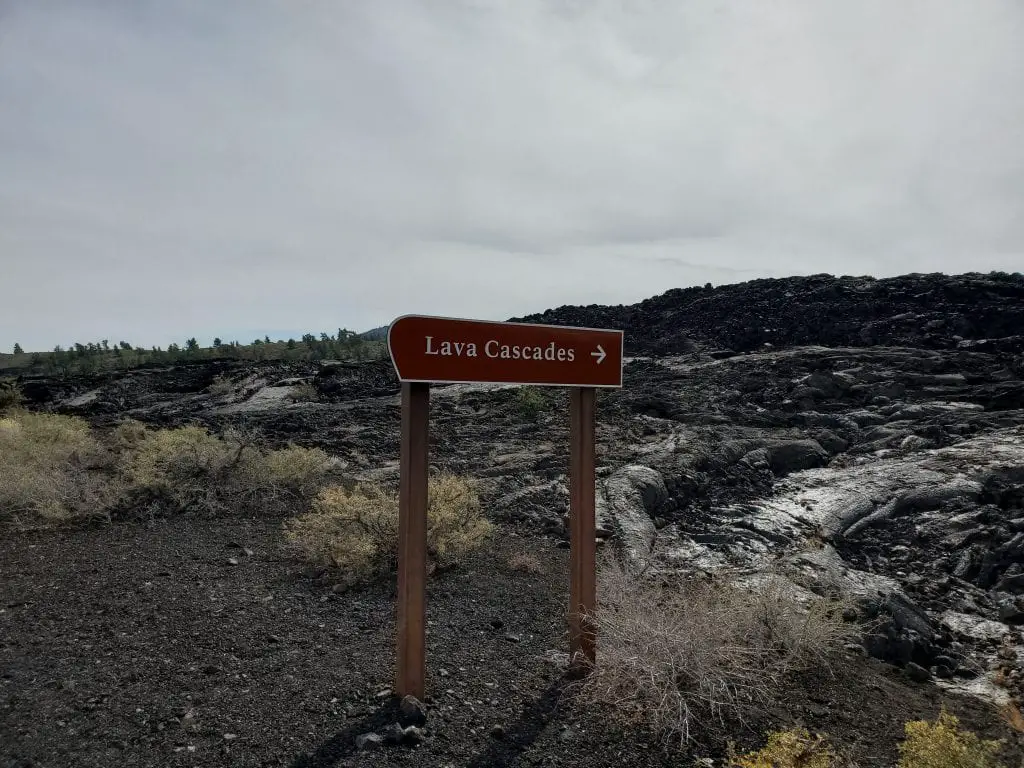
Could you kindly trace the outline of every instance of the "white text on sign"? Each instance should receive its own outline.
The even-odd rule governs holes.
[[[547,347],[535,346],[523,346],[502,344],[497,340],[489,340],[483,346],[483,352],[488,358],[512,360],[541,360],[565,362],[575,361],[575,349],[560,347],[554,342],[549,343]],[[433,336],[425,336],[426,345],[425,354],[430,355],[464,357],[479,357],[476,343],[445,340],[435,343]],[[602,359],[604,354],[602,349],[601,353]]]

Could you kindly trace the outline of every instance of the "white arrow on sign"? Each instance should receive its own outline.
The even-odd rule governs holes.
[[[601,364],[607,355],[602,346],[598,344],[597,351],[591,353],[592,356],[596,358],[596,363]]]

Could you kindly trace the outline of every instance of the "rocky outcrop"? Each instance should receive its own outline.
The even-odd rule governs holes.
[[[702,348],[737,352],[808,345],[841,346],[902,346],[933,349],[961,348],[1019,355],[1024,351],[1024,275],[1000,273],[958,275],[916,274],[884,279],[824,275],[758,280],[731,285],[676,289],[628,307],[566,306],[521,318],[525,321],[591,327],[623,328],[626,332],[627,351],[637,355],[676,355]]]
[[[596,501],[598,526],[617,535],[627,564],[634,569],[641,570],[648,568],[657,533],[652,518],[667,498],[668,494],[663,478],[657,471],[645,466],[629,465],[615,472],[602,483]]]

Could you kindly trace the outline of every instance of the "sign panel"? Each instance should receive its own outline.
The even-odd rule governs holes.
[[[602,387],[622,387],[623,331],[518,323],[506,323],[411,315],[398,318],[391,324],[388,334],[389,351],[399,379],[404,382],[449,383],[481,382],[561,386]]]

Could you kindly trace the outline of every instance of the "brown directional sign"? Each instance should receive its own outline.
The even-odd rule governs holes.
[[[619,331],[519,323],[505,323],[410,315],[397,318],[389,328],[388,339],[389,349],[399,379],[403,382],[445,383],[478,382],[587,387],[622,387],[623,333]]]
[[[621,331],[516,323],[502,323],[411,315],[398,318],[389,328],[388,347],[402,386],[402,415],[400,468],[396,694],[424,697],[426,681],[426,616],[429,401],[431,383],[484,382],[570,386],[570,530],[569,649],[573,670],[584,673],[595,664],[597,637],[593,618],[596,608],[596,574],[595,465],[596,387],[622,387],[623,335]]]

